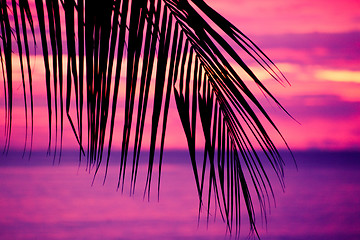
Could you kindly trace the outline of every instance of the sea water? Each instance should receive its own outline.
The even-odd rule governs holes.
[[[128,165],[127,177],[123,188],[117,188],[120,157],[116,155],[112,156],[107,179],[103,185],[104,167],[101,167],[93,183],[94,169],[86,169],[86,159],[83,159],[79,167],[78,152],[64,152],[59,165],[57,157],[54,161],[43,152],[34,152],[30,160],[21,157],[20,153],[14,152],[0,158],[0,239],[233,239],[235,236],[229,234],[218,210],[211,206],[209,221],[207,221],[207,208],[203,207],[199,216],[199,201],[188,153],[180,151],[165,152],[162,169],[159,199],[157,189],[158,165],[154,166],[150,197],[144,194],[147,166],[143,158],[140,164],[135,193],[130,195],[131,156]],[[294,153],[297,165],[297,170],[292,160],[286,160],[285,175],[285,192],[277,181],[272,181],[275,197],[275,202],[271,199],[270,209],[267,210],[267,222],[257,219],[257,226],[261,239],[360,239],[360,152],[338,152],[304,151]],[[243,213],[240,237],[245,239],[248,235],[247,215]]]

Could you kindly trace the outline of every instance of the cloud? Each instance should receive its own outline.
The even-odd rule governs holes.
[[[282,61],[290,62],[299,64],[314,65],[325,65],[329,67],[342,68],[350,69],[354,70],[358,69],[360,58],[360,32],[356,31],[357,32],[337,33],[315,33],[295,34],[263,35],[255,36],[254,39],[263,50],[268,53],[275,53],[269,56],[271,57],[275,55],[277,62]]]
[[[340,49],[346,49],[359,48],[360,44],[358,40],[360,37],[360,31],[353,31],[355,32],[335,33],[322,33],[318,32],[308,33],[296,33],[298,34],[291,33],[285,34],[259,35],[254,37],[262,41],[262,47],[269,48],[287,47],[288,48],[304,49],[315,48],[321,47],[331,49],[335,48]],[[354,54],[360,54],[359,52]]]
[[[316,72],[316,77],[320,79],[332,81],[347,82],[355,82],[360,83],[360,71],[356,71],[338,70],[320,70]]]
[[[360,116],[360,102],[356,101],[347,101],[336,95],[300,95],[285,99],[280,99],[280,102],[286,103],[286,108],[294,117],[302,120],[309,119],[317,119],[321,118],[327,121],[336,121],[340,119],[347,119]]]

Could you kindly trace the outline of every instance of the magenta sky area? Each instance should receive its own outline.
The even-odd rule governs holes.
[[[323,0],[274,0],[270,1],[256,0],[212,0],[206,1],[260,46],[259,47],[271,58],[284,73],[291,85],[282,86],[267,75],[254,63],[248,62],[263,82],[280,102],[296,120],[295,121],[285,114],[272,102],[265,99],[260,91],[256,87],[256,96],[262,99],[263,104],[275,122],[292,149],[328,149],[332,150],[347,149],[360,150],[360,1],[356,0],[333,1]],[[37,54],[32,60],[34,78],[35,122],[34,149],[43,149],[47,148],[48,133],[44,75],[41,55]],[[25,132],[24,109],[20,72],[16,70],[18,63],[14,62],[14,113],[13,132],[11,138],[11,149],[23,149]],[[186,148],[186,142],[175,108],[174,103],[170,113],[166,148]],[[64,148],[72,148],[77,147],[76,142],[67,120],[65,119]],[[4,137],[4,123],[5,119],[4,104],[4,89],[0,86],[0,135]],[[122,115],[120,108],[117,116],[118,130],[122,127]],[[115,135],[115,148],[121,146],[121,133]],[[275,134],[271,134],[275,136],[274,140],[280,148],[285,146]],[[0,137],[0,146],[4,146],[4,138]]]

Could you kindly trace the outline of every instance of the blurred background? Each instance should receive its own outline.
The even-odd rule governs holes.
[[[360,34],[360,2],[356,0],[330,1],[320,0],[274,0],[270,1],[254,0],[209,0],[207,2],[254,41],[276,64],[290,82],[280,84],[265,73],[254,63],[243,54],[245,60],[293,118],[285,113],[273,102],[265,98],[257,87],[244,76],[244,80],[256,93],[288,143],[295,156],[297,168],[285,150],[285,192],[277,181],[273,181],[276,203],[270,197],[271,214],[267,214],[267,223],[259,216],[257,222],[261,239],[360,239]],[[43,65],[40,55],[33,54],[32,59],[34,79],[34,128],[33,157],[28,161],[28,151],[21,157],[25,139],[25,119],[22,86],[18,63],[14,60],[14,92],[13,127],[9,155],[0,155],[0,239],[213,239],[224,239],[229,235],[218,211],[212,206],[210,221],[207,228],[205,207],[198,223],[198,199],[188,156],[186,140],[172,98],[166,141],[166,149],[159,203],[155,183],[150,202],[142,199],[144,179],[139,179],[136,194],[130,197],[126,189],[122,195],[116,188],[119,162],[117,152],[121,146],[121,133],[114,136],[114,153],[108,179],[103,187],[103,170],[91,186],[94,171],[87,170],[84,163],[78,168],[78,144],[66,119],[63,145],[64,151],[60,166],[53,162],[53,156],[46,157],[48,138],[47,113]],[[5,109],[0,107],[0,135],[4,137]],[[281,138],[275,133],[270,133],[280,150],[286,147]],[[246,237],[248,233],[247,218],[244,214],[241,236]],[[0,87],[0,105],[4,107],[4,89]],[[120,109],[116,120],[120,129],[123,116]],[[0,136],[0,148],[4,146],[4,138]]]

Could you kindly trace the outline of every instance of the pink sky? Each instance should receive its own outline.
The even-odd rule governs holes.
[[[301,126],[279,110],[274,104],[263,99],[262,101],[292,149],[306,149],[310,148],[333,149],[360,149],[360,12],[360,2],[356,0],[339,1],[285,0],[264,1],[256,0],[237,1],[233,0],[212,0],[207,2],[225,16],[236,26],[257,43],[280,68],[284,73],[290,82],[291,86],[282,87],[261,71],[257,71],[259,77],[295,119],[301,123]],[[34,149],[47,148],[48,135],[47,130],[47,116],[45,92],[45,87],[42,70],[42,59],[38,56],[32,62],[34,75],[35,121]],[[25,125],[20,73],[14,73],[18,78],[14,80],[14,118],[11,148],[22,148],[24,143]],[[186,148],[185,136],[182,130],[174,102],[169,117],[166,147],[171,148]],[[71,148],[77,144],[66,119],[65,122],[64,148]],[[119,108],[117,119],[117,129],[119,133],[115,135],[115,147],[119,147],[121,143],[122,112]],[[0,134],[4,136],[4,97],[0,98]],[[274,133],[274,139],[280,148],[284,146]],[[0,86],[0,96],[4,96],[4,89]],[[3,136],[0,141],[0,147],[4,145]],[[249,63],[255,69],[259,69],[256,65]],[[260,91],[256,96],[262,97]],[[149,121],[146,127],[150,127]]]

